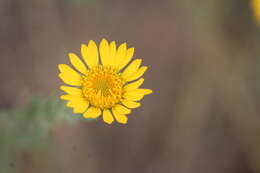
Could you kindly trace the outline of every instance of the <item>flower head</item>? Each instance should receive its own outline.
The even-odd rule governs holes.
[[[122,44],[117,48],[114,40],[110,43],[103,38],[98,47],[93,40],[89,41],[88,45],[82,44],[81,49],[81,54],[84,61],[82,61],[75,53],[69,53],[69,58],[74,69],[65,64],[60,64],[58,65],[60,72],[59,76],[65,84],[70,85],[70,86],[63,85],[59,88],[68,94],[62,95],[61,98],[68,101],[67,106],[73,108],[74,113],[78,113],[83,114],[83,117],[95,119],[102,115],[104,122],[111,124],[115,120],[120,123],[126,124],[128,119],[126,115],[131,113],[131,110],[140,106],[139,101],[146,95],[152,93],[152,90],[139,88],[145,80],[140,77],[144,74],[148,67],[144,66],[140,67],[142,60],[140,59],[136,59],[131,62],[134,52],[134,48],[127,48],[126,43]]]

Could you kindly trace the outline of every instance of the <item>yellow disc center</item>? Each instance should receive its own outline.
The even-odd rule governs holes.
[[[83,86],[83,93],[85,97],[90,103],[92,105],[99,108],[103,109],[107,109],[112,107],[116,105],[117,103],[121,101],[123,93],[123,85],[124,83],[121,77],[113,69],[105,67],[98,67],[94,68],[89,71],[84,79]]]

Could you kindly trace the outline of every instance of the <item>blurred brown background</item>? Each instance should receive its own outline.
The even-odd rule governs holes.
[[[37,95],[49,96],[62,94],[58,89],[61,82],[58,78],[57,63],[68,63],[67,52],[79,52],[81,43],[85,43],[92,39],[98,42],[104,37],[111,41],[115,40],[121,43],[126,42],[137,49],[134,57],[141,57],[149,69],[146,73],[144,87],[153,89],[154,93],[143,100],[142,107],[138,108],[130,115],[128,125],[124,126],[118,124],[106,125],[102,121],[82,122],[74,126],[61,125],[51,132],[55,145],[44,150],[22,152],[20,156],[10,163],[9,172],[14,167],[19,167],[18,173],[44,173],[48,172],[77,173],[155,173],[159,172],[192,173],[260,173],[260,94],[259,62],[260,54],[260,28],[255,23],[249,1],[241,0],[167,0],[163,1],[153,0],[131,0],[126,1],[111,0],[0,0],[0,109],[12,109],[25,105],[31,96]],[[45,155],[48,151],[52,155]]]

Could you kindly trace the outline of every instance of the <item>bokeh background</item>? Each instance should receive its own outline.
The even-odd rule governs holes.
[[[260,173],[260,33],[260,29],[251,7],[251,0],[130,0],[0,0],[0,152],[0,173],[58,173],[152,173],[163,172],[186,173]],[[58,78],[57,64],[69,62],[67,55],[70,51],[80,53],[80,44],[92,39],[98,42],[104,37],[121,43],[126,42],[136,50],[135,57],[141,57],[149,69],[146,73],[144,87],[153,89],[154,93],[145,97],[140,108],[133,111],[126,126],[118,124],[108,125],[100,121],[87,121],[71,112],[58,97],[61,93],[58,89],[61,82]]]

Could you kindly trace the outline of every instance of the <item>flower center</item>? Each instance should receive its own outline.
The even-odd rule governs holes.
[[[106,109],[110,108],[114,106],[119,102],[121,101],[123,93],[123,85],[124,83],[120,75],[116,73],[116,71],[112,69],[107,67],[103,67],[99,66],[99,67],[94,68],[89,71],[84,79],[83,84],[83,93],[85,97],[90,103],[90,104],[94,106],[102,109]]]

